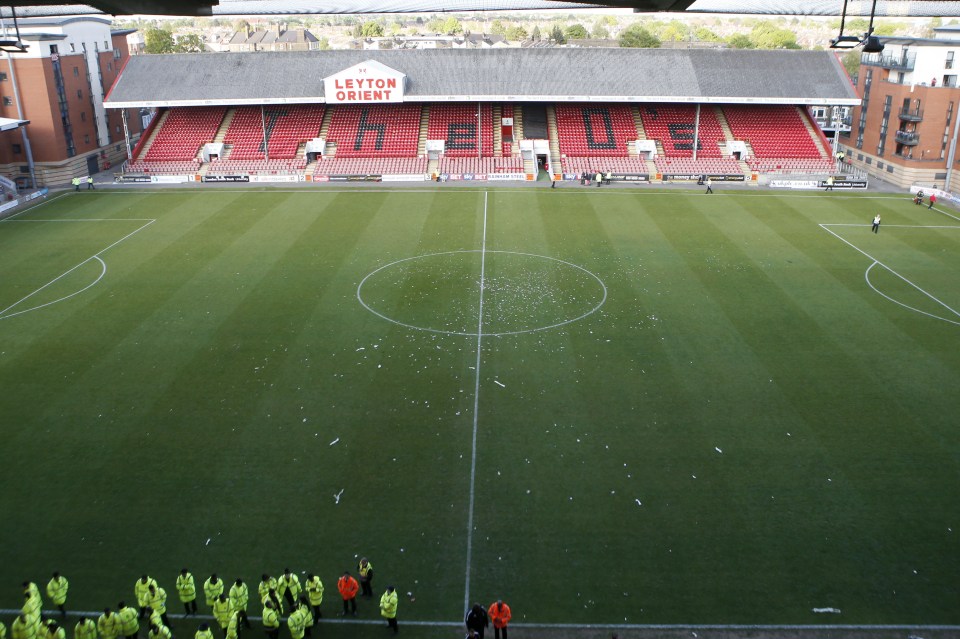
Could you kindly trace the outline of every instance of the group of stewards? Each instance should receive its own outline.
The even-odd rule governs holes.
[[[139,639],[141,622],[147,626],[147,639],[173,639],[167,612],[167,593],[151,576],[144,574],[134,583],[135,608],[120,600],[115,611],[107,607],[96,621],[82,616],[74,628],[74,639]],[[316,619],[320,618],[324,587],[318,575],[307,574],[304,583],[287,567],[278,579],[264,573],[256,590],[263,607],[263,625],[269,639],[279,639],[281,623],[286,622],[292,639],[309,638]],[[252,628],[247,613],[250,596],[248,585],[240,577],[228,588],[222,579],[214,573],[202,583],[203,598],[225,639],[239,639],[242,630]],[[66,639],[66,632],[61,623],[53,619],[41,620],[43,604],[39,589],[34,582],[23,582],[24,601],[21,612],[11,624],[11,639]],[[363,596],[372,598],[373,565],[363,557],[358,565],[359,583],[347,570],[338,581],[338,589],[343,600],[343,616],[350,611],[357,616],[356,598],[362,587]],[[198,614],[195,577],[184,567],[176,578],[175,587],[186,617]],[[66,578],[55,571],[45,591],[64,619],[67,614],[65,607],[69,585]],[[397,621],[398,595],[391,584],[380,598],[380,613],[395,634],[398,630]],[[200,623],[194,639],[215,639],[209,623]],[[0,639],[7,639],[7,627],[0,621]]]

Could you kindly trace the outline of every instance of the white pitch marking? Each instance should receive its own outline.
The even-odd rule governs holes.
[[[106,265],[99,256],[128,238],[137,233],[156,221],[155,219],[151,219],[145,224],[111,244],[52,280],[6,308],[0,311],[0,319],[11,317],[33,310],[39,309],[54,303],[61,301],[86,290],[101,280],[106,271]],[[7,314],[11,309],[33,296],[67,275],[94,258],[102,264],[102,271],[97,280],[83,289],[58,300],[16,313]]]
[[[491,333],[486,333],[485,336],[495,337],[524,334],[548,330],[576,322],[591,315],[601,308],[605,303],[608,293],[605,283],[594,273],[576,264],[557,258],[529,253],[510,251],[485,251],[491,253],[515,255],[540,258],[557,262],[578,269],[596,280],[602,290],[602,296],[599,302],[591,309],[579,316],[553,324],[529,329]],[[405,258],[383,265],[365,276],[358,285],[356,295],[358,302],[371,313],[393,324],[416,330],[435,333],[473,337],[475,333],[437,329],[410,324],[398,321],[377,311],[365,302],[361,293],[363,287],[367,280],[379,272],[397,264],[419,259],[438,256],[481,252],[477,250],[462,250],[426,254]]]
[[[481,268],[479,288],[479,304],[477,336],[477,349],[473,416],[472,441],[467,534],[464,611],[470,606],[470,589],[472,554],[472,537],[474,512],[478,422],[483,329],[483,310],[485,279],[485,266],[488,195],[484,192],[484,210],[481,255]]]
[[[873,625],[838,624],[663,624],[598,623],[594,624],[512,622],[511,626],[535,629],[623,629],[646,630],[743,630],[747,631],[770,630],[825,630],[890,631],[894,630],[913,631],[960,631],[960,625],[907,625],[903,624]],[[404,625],[430,627],[463,627],[463,620],[410,620],[404,621]],[[382,621],[370,619],[340,618],[322,618],[315,621],[321,624],[369,625],[382,625]],[[97,619],[103,611],[71,611],[70,615]],[[0,609],[0,615],[14,615],[22,613],[21,609]],[[213,620],[213,615],[191,615],[191,619],[206,620]],[[186,619],[184,613],[168,613],[169,617],[176,619]],[[60,612],[57,610],[43,610],[43,616],[54,616]],[[249,619],[260,621],[262,617],[249,614]]]
[[[832,235],[874,262],[865,273],[868,285],[875,291],[879,293],[885,298],[895,302],[895,301],[880,292],[869,283],[869,272],[873,266],[878,264],[900,279],[959,317],[960,313],[939,299],[900,274],[896,271],[847,240],[831,230],[827,224],[819,224],[819,226]],[[938,319],[944,319],[936,316],[922,313]],[[959,323],[951,320],[943,320],[955,324]]]
[[[865,279],[868,285],[873,291],[890,301],[907,309],[932,318],[941,320],[956,325],[960,325],[960,322],[935,315],[908,305],[893,298],[876,288],[872,283],[870,279],[870,270],[880,262],[874,262],[865,270]]]

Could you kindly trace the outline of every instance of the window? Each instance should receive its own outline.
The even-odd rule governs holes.
[[[113,71],[113,67],[112,62],[108,62],[107,68],[108,66],[108,71]]]
[[[953,67],[955,51],[948,51],[946,55],[945,69],[952,69]]]
[[[2,101],[3,106],[11,106],[13,105],[13,101],[11,97],[7,96],[3,96]]]
[[[81,121],[85,122],[86,120],[86,112],[81,112],[80,114],[81,118],[80,116]]]
[[[89,134],[88,134],[84,136],[84,142],[85,144],[89,144],[90,142],[90,138]]]
[[[7,73],[4,72],[0,72],[0,82],[5,81],[7,81]]]
[[[79,77],[79,67],[75,66],[74,68],[73,66],[73,73],[74,77]]]
[[[105,40],[104,43],[104,50],[109,50],[109,42]]]
[[[113,50],[114,55],[114,59],[120,59],[122,55],[120,49],[118,48]]]
[[[53,44],[55,45],[50,45],[50,53],[53,54],[57,54],[58,52],[58,45],[57,45]]]
[[[73,43],[69,43],[70,50],[71,52],[75,52],[76,51],[75,44]]]
[[[12,150],[13,154],[19,154],[22,152],[21,145],[19,144],[12,144]]]
[[[77,90],[77,95],[78,99],[82,99],[83,97],[82,90],[80,89]]]

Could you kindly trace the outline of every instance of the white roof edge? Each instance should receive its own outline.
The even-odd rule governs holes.
[[[451,95],[408,96],[400,103],[490,102],[522,103],[539,102],[565,103],[569,102],[584,103],[657,103],[720,104],[768,104],[834,106],[859,106],[862,101],[858,98],[813,99],[798,97],[734,97],[662,96],[532,96],[522,95],[487,95],[483,96]],[[130,102],[104,101],[104,108],[231,106],[297,104],[327,104],[323,97],[291,97],[287,98],[251,98]],[[338,103],[332,104],[373,104],[369,103]]]

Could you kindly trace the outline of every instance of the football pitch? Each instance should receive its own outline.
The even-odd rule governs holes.
[[[0,557],[5,609],[19,608],[25,578],[44,586],[55,569],[70,579],[69,609],[96,611],[133,597],[133,582],[147,572],[168,591],[170,612],[181,613],[173,578],[186,565],[201,583],[212,572],[256,586],[262,573],[313,572],[325,584],[324,619],[341,610],[335,580],[365,555],[374,564],[376,598],[389,583],[398,587],[400,632],[449,637],[469,604],[506,600],[517,624],[590,628],[705,625],[960,626],[960,213],[915,206],[904,195],[627,190],[569,189],[191,190],[96,192],[62,195],[0,222],[0,484],[4,534]],[[320,627],[332,636],[380,636],[376,601],[361,600],[358,622]],[[869,223],[878,211],[884,222],[875,235]]]

